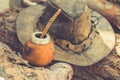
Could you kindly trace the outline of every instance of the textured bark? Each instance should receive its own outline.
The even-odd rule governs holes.
[[[38,67],[31,66],[27,63],[28,62],[24,60],[17,55],[16,55],[14,51],[11,51],[9,47],[6,45],[0,42],[0,77],[2,77],[6,80],[32,80],[30,79],[35,80],[71,80],[72,78],[73,72],[72,68],[69,64],[63,63],[55,63],[55,64],[51,66],[47,66],[50,68]]]

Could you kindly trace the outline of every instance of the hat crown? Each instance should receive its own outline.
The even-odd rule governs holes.
[[[71,17],[74,18],[75,18],[81,15],[84,11],[86,4],[86,0],[69,0],[71,1],[67,0],[49,0],[49,4],[55,7],[59,7],[60,8]]]

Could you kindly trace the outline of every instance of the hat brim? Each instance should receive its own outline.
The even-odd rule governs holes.
[[[54,60],[62,61],[67,62],[71,64],[77,65],[80,66],[88,66],[93,64],[99,61],[105,57],[110,53],[114,46],[115,42],[115,35],[111,25],[109,23],[105,18],[98,13],[94,11],[92,11],[91,14],[91,16],[95,16],[99,18],[99,22],[96,27],[97,32],[99,32],[99,34],[93,39],[93,43],[90,45],[88,49],[79,54],[71,53],[68,52],[60,48],[59,46],[55,45],[55,53]],[[16,28],[18,37],[21,43],[24,45],[24,44],[29,38],[33,32],[38,31],[37,26],[36,28],[36,24],[40,16],[43,14],[45,7],[44,7],[40,5],[35,5],[37,6],[32,6],[27,8],[20,13],[16,21]]]

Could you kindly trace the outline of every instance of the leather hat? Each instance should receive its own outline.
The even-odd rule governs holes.
[[[55,44],[55,53],[54,60],[62,61],[64,62],[68,62],[68,63],[80,66],[88,66],[93,64],[99,61],[105,57],[110,53],[114,46],[115,42],[115,37],[114,32],[110,24],[103,16],[98,13],[94,11],[91,11],[90,17],[91,21],[91,31],[88,36],[87,38],[86,38],[82,41],[78,43],[71,42],[71,44],[75,44],[76,47],[75,48],[73,51],[68,49],[68,50],[63,48],[58,44],[56,44],[56,42],[53,38],[53,40]],[[47,16],[49,19],[50,17],[49,11],[50,10],[46,11],[46,7],[50,8],[47,6],[37,5],[35,6],[31,6],[27,8],[20,12],[20,13],[16,20],[16,29],[18,37],[21,43],[24,45],[24,43],[28,40],[32,33],[36,31],[40,31],[41,29],[37,26],[38,22],[41,22],[42,25],[44,25],[46,24],[48,20],[45,20],[48,18],[45,18]],[[75,15],[70,12],[68,13],[65,11],[69,10],[65,8],[59,4],[56,4],[60,1],[63,2],[65,1],[57,0],[50,0],[50,2],[49,4],[51,5],[50,3],[53,3],[52,6],[56,7],[56,5],[58,5],[57,8],[62,8],[63,10],[63,15],[69,15],[68,17],[76,18],[76,13]],[[62,24],[58,21],[60,20],[58,18],[51,27],[49,31],[49,33],[50,33],[55,30],[54,27],[57,23],[57,25],[61,25]],[[81,47],[82,46],[77,44],[83,44],[84,44],[84,49],[81,51],[80,52],[75,50],[76,49]],[[81,16],[81,12],[78,11],[78,12],[77,15]],[[57,34],[53,33],[52,35],[53,35],[52,37]],[[78,4],[80,0],[75,0],[73,1],[78,1]],[[83,0],[83,4],[84,3],[85,0]],[[81,9],[79,8],[77,8],[77,10]],[[86,7],[82,7],[83,9]],[[45,14],[46,16],[43,15]],[[60,15],[59,18],[61,17]],[[68,0],[64,0],[66,1]],[[53,2],[54,1],[56,2]],[[62,4],[63,6],[63,3]],[[72,9],[71,10],[72,12]],[[63,30],[64,32],[64,29]],[[58,41],[59,43],[59,40]],[[67,46],[68,48],[68,45]]]

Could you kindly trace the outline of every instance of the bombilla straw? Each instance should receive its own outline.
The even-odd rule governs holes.
[[[54,21],[62,11],[62,9],[58,9],[56,13],[49,19],[49,21],[45,27],[40,37],[41,38],[43,38],[46,34],[48,30]]]

